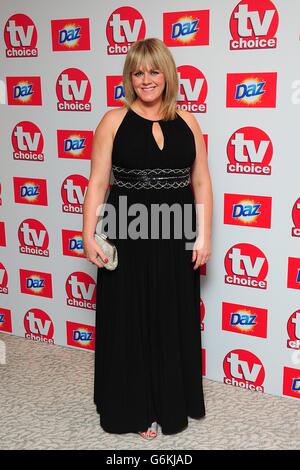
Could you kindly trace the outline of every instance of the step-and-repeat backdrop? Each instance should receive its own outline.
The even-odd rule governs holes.
[[[135,40],[157,36],[169,47],[176,61],[180,83],[178,106],[195,114],[205,136],[214,190],[213,247],[211,260],[201,268],[201,316],[203,347],[204,374],[207,378],[258,392],[300,398],[300,161],[299,150],[300,72],[299,68],[300,38],[300,4],[298,0],[201,0],[131,1],[125,4],[115,0],[29,2],[1,0],[0,71],[1,84],[0,187],[0,332],[25,337],[33,341],[93,351],[95,336],[96,268],[84,258],[82,243],[82,206],[88,182],[93,133],[105,110],[122,105],[123,98],[122,71],[125,55]]]

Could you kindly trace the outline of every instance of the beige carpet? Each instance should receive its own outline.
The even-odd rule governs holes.
[[[204,386],[207,414],[205,418],[198,421],[189,418],[189,427],[182,432],[171,436],[165,436],[160,433],[153,441],[145,441],[136,434],[112,435],[102,431],[93,401],[93,353],[67,348],[37,344],[19,337],[0,334],[0,339],[6,343],[6,364],[0,364],[0,394],[1,398],[0,415],[1,426],[0,433],[0,449],[105,449],[109,450],[142,449],[180,449],[184,450],[201,449],[300,449],[300,403],[296,400],[265,395],[237,388],[208,380],[204,380]]]

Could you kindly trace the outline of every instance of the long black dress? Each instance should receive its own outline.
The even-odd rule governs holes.
[[[193,270],[192,251],[185,249],[185,239],[162,239],[134,239],[109,236],[118,248],[119,266],[113,271],[98,267],[97,279],[96,330],[94,399],[100,418],[100,425],[108,433],[126,433],[146,430],[156,420],[161,426],[163,434],[172,434],[183,430],[188,424],[188,417],[199,418],[205,415],[202,381],[200,312],[200,269]],[[195,143],[193,133],[183,118],[177,112],[177,118],[170,121],[158,121],[164,135],[164,148],[160,150],[152,133],[153,121],[142,117],[129,108],[118,129],[114,140],[111,164],[129,169],[162,168],[184,168],[192,165],[195,158]],[[155,188],[140,189],[120,187],[113,184],[106,202],[113,204],[118,214],[121,210],[119,196],[127,196],[127,208],[134,203],[143,203],[149,208],[151,203],[188,204],[193,206],[191,224],[195,230],[196,216],[193,193],[190,185],[177,189]],[[128,215],[128,224],[132,218]]]

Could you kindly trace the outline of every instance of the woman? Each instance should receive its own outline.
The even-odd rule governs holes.
[[[91,172],[83,209],[83,244],[86,258],[97,266],[97,292],[94,401],[100,416],[100,424],[106,432],[115,433],[133,432],[150,439],[156,436],[160,424],[163,434],[172,434],[183,430],[188,424],[188,417],[201,419],[205,414],[202,381],[200,319],[200,266],[208,261],[211,254],[212,189],[203,135],[195,117],[188,112],[177,109],[178,79],[174,59],[163,42],[154,37],[135,42],[127,54],[123,70],[124,104],[122,108],[106,111],[95,132],[91,160]],[[93,240],[97,220],[96,211],[103,204],[110,181],[111,168],[114,175],[114,181],[105,206],[110,204],[116,211],[116,231],[108,236],[117,247],[119,264],[114,271],[103,269],[106,257]],[[189,217],[183,217],[179,223],[168,219],[169,236],[164,237],[160,228],[154,237],[148,234],[156,226],[151,210],[161,204],[170,208],[174,204],[182,210],[188,205],[191,209]],[[138,231],[130,210],[138,205],[147,209],[147,217],[143,219],[143,231]],[[126,228],[132,232],[120,235],[120,217],[125,216],[124,199],[127,203]],[[183,226],[192,236],[177,233]],[[165,210],[162,221],[168,220]]]

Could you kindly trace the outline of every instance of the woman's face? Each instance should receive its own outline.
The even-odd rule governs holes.
[[[154,102],[160,100],[165,87],[165,80],[164,75],[162,71],[158,69],[154,69],[150,67],[144,66],[137,70],[131,73],[132,79],[132,84],[136,94],[138,98],[148,103]]]

